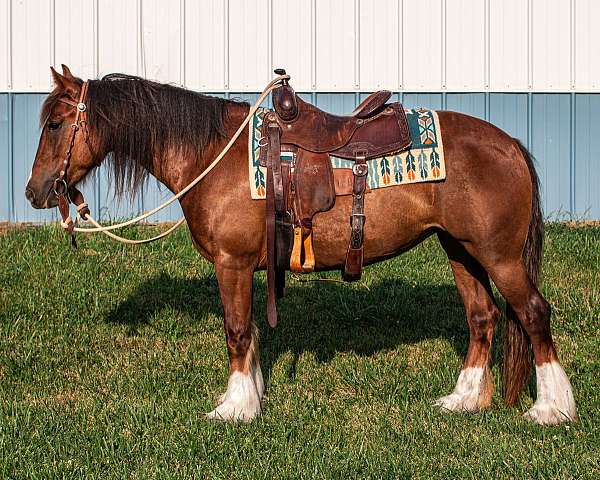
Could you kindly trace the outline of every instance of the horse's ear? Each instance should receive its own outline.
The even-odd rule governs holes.
[[[64,76],[60,74],[51,66],[50,68],[52,73],[53,79],[57,88],[62,90],[74,100],[76,101],[78,98],[79,92],[81,85],[79,80],[72,76],[67,67],[67,69],[69,76]]]
[[[65,77],[71,80],[74,80],[75,78],[68,67],[64,64],[61,64],[63,75]]]
[[[64,81],[67,79],[60,74],[51,66],[50,67],[51,73],[56,87],[59,88],[64,88]]]

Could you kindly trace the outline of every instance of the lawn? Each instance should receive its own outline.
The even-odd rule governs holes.
[[[553,307],[553,327],[559,354],[573,385],[580,419],[576,424],[551,428],[529,424],[520,416],[532,402],[532,386],[515,409],[503,406],[500,391],[502,324],[496,333],[493,370],[497,387],[492,408],[477,415],[444,414],[430,406],[433,400],[452,391],[467,347],[468,330],[446,257],[434,238],[405,255],[366,269],[363,281],[350,285],[334,281],[304,282],[305,278],[340,278],[336,273],[288,279],[288,295],[280,304],[280,325],[273,331],[265,322],[265,275],[255,274],[254,316],[261,331],[261,359],[267,387],[263,416],[249,425],[207,423],[203,417],[227,384],[227,362],[221,309],[213,267],[196,254],[184,229],[165,241],[142,247],[124,247],[102,237],[80,237],[80,249],[74,253],[57,227],[11,229],[0,237],[0,478],[219,478],[226,479],[249,478],[600,478],[600,227],[557,224],[547,227],[543,291]],[[129,229],[129,235],[147,235],[150,231]]]

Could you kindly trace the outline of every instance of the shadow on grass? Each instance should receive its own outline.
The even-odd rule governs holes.
[[[266,325],[264,276],[254,279],[254,317],[261,331],[261,359],[263,370],[268,378],[271,368],[280,356],[292,351],[295,359],[289,375],[295,376],[295,363],[302,353],[311,352],[319,362],[328,362],[339,352],[353,352],[361,356],[370,356],[377,352],[395,348],[402,344],[414,344],[424,340],[441,338],[447,340],[461,359],[466,355],[469,335],[462,303],[453,284],[412,284],[400,279],[383,279],[374,282],[369,288],[341,283],[288,281],[286,297],[279,301],[279,324],[275,330]],[[137,334],[140,326],[151,322],[156,313],[166,308],[183,313],[194,323],[206,319],[206,313],[223,316],[216,278],[192,279],[172,278],[163,273],[145,281],[124,301],[109,313],[107,321],[127,325],[131,334]]]

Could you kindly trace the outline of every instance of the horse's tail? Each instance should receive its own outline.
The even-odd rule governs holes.
[[[503,385],[505,402],[509,405],[516,403],[525,384],[529,380],[532,366],[532,358],[529,338],[511,307],[507,305],[507,316],[504,347]],[[523,261],[532,282],[537,286],[539,280],[542,263],[542,252],[544,233],[544,228],[539,189],[539,179],[535,168],[533,156],[519,140],[514,139],[525,160],[530,174],[532,186],[531,215],[528,232],[523,251]]]

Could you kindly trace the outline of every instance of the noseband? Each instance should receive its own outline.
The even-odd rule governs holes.
[[[75,224],[69,213],[69,203],[73,203],[76,207],[77,211],[81,217],[85,218],[90,212],[87,204],[84,199],[83,195],[77,188],[68,186],[67,173],[70,163],[77,133],[82,129],[85,136],[86,145],[88,140],[87,117],[87,108],[85,101],[88,88],[88,83],[86,80],[82,85],[78,103],[69,99],[61,98],[57,101],[68,104],[76,109],[76,116],[75,121],[71,126],[71,131],[67,149],[64,157],[63,164],[58,176],[54,181],[52,189],[58,201],[58,207],[62,218],[61,225],[71,237],[71,242],[74,248],[76,248],[76,243],[74,233]]]

